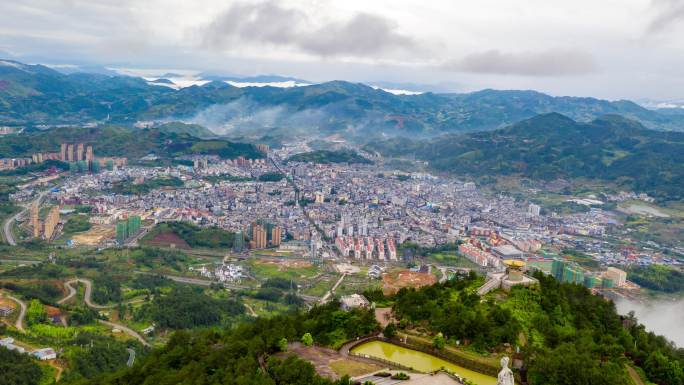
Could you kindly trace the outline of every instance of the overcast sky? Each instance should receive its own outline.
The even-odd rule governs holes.
[[[98,64],[113,67],[199,70],[241,75],[276,74],[293,76],[314,81],[341,79],[353,81],[440,84],[462,91],[486,88],[513,89],[534,89],[557,95],[591,96],[614,99],[623,98],[684,99],[684,0],[295,0],[239,1],[221,0],[18,0],[0,2],[0,57],[54,64]]]

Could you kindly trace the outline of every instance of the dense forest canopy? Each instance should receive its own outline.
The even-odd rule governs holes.
[[[668,293],[675,293],[684,291],[684,273],[677,269],[665,266],[650,265],[646,267],[636,267],[628,269],[628,279],[645,288],[657,291],[662,291]]]
[[[388,333],[423,327],[442,339],[441,346],[459,341],[466,348],[485,353],[498,351],[505,344],[520,346],[525,365],[521,374],[532,385],[573,385],[580,384],[603,385],[623,385],[630,382],[624,365],[634,365],[653,383],[661,385],[682,385],[684,381],[684,352],[662,337],[650,333],[631,316],[622,317],[617,314],[613,303],[593,294],[582,286],[557,282],[553,278],[538,274],[539,288],[515,288],[506,296],[493,295],[481,300],[472,291],[482,281],[474,275],[420,289],[403,289],[393,296],[385,297],[380,293],[370,293],[374,300],[391,302],[399,321]],[[92,381],[80,383],[107,384],[173,384],[190,382],[198,384],[333,384],[316,376],[311,365],[296,358],[276,359],[271,356],[282,350],[283,341],[298,341],[308,334],[312,343],[338,348],[343,342],[379,331],[373,310],[341,311],[339,302],[334,301],[324,306],[317,306],[305,313],[299,312],[235,324],[221,332],[206,330],[176,332],[166,346],[153,352],[146,360],[130,369],[103,375]],[[285,288],[286,281],[273,281],[268,286],[272,288]],[[268,364],[265,372],[259,365],[260,357]],[[190,292],[174,294],[170,298],[188,296]],[[166,309],[183,305],[172,303]]]
[[[222,332],[208,329],[193,331],[177,331],[163,348],[155,350],[143,361],[132,368],[112,373],[104,373],[94,380],[76,380],[67,383],[90,384],[118,384],[122,385],[151,384],[231,384],[250,385],[288,384],[350,385],[346,378],[336,382],[318,377],[311,364],[293,357],[283,360],[271,357],[268,361],[268,370],[264,373],[259,364],[259,359],[280,352],[281,340],[297,341],[306,333],[310,333],[315,343],[329,345],[341,340],[348,340],[380,330],[371,310],[340,311],[339,302],[334,301],[324,306],[316,307],[308,313],[297,313],[269,318],[259,318],[251,322],[243,322]]]
[[[294,155],[287,159],[287,161],[300,162],[311,162],[320,164],[341,163],[348,163],[371,164],[372,162],[368,159],[351,150],[341,150],[337,151],[325,150],[318,150],[312,152],[302,153]]]
[[[485,175],[522,176],[537,180],[551,180],[561,178],[585,178],[599,180],[665,199],[676,200],[683,198],[684,178],[684,133],[662,132],[646,129],[637,122],[617,116],[605,116],[588,123],[581,123],[556,113],[538,116],[499,130],[441,137],[434,140],[412,140],[398,139],[374,142],[366,147],[387,155],[402,156],[412,156],[429,162],[429,166],[435,171],[460,175],[480,176]]]
[[[9,350],[4,347],[0,346],[0,385],[33,385],[38,383],[42,376],[42,372],[38,364],[28,356],[14,351]]]

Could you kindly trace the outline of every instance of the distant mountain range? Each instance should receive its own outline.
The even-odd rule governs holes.
[[[684,200],[684,132],[664,132],[647,129],[639,122],[616,115],[607,115],[586,123],[578,122],[558,113],[550,113],[536,116],[505,128],[491,131],[442,136],[437,139],[412,141],[400,139],[377,141],[368,145],[367,149],[394,156],[413,156],[418,159],[427,161],[433,170],[457,175],[484,176],[506,175],[526,177],[537,180],[551,180],[559,178],[583,178],[608,181],[618,186],[668,199]]]
[[[294,87],[236,87],[228,82],[254,83],[283,82],[303,82],[299,79],[272,76],[247,79],[206,75],[205,84],[175,89],[170,87],[174,73],[156,80],[153,85],[146,79],[127,76],[112,76],[108,73],[89,73],[77,72],[66,74],[41,65],[31,65],[0,59],[0,125],[21,125],[30,126],[105,122],[127,125],[143,120],[176,120],[200,124],[219,134],[242,135],[319,135],[341,134],[348,138],[363,141],[378,137],[434,135],[458,132],[467,132],[500,128],[540,114],[558,112],[578,121],[587,122],[606,114],[617,114],[637,120],[647,128],[663,130],[684,131],[684,113],[648,109],[629,101],[608,101],[591,98],[554,97],[533,91],[508,91],[486,90],[464,94],[446,94],[424,93],[417,95],[397,95],[362,84],[337,81]]]

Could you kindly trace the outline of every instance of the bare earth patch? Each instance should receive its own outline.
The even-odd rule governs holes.
[[[355,377],[366,374],[378,371],[378,370],[382,369],[380,366],[373,364],[346,359],[341,359],[337,360],[333,360],[328,363],[331,368],[337,375],[341,377],[347,375],[351,377]]]
[[[419,288],[419,287],[431,285],[437,282],[437,278],[433,274],[427,273],[413,272],[406,270],[391,274],[387,274],[383,275],[383,291],[385,295],[390,295],[395,293],[405,287],[410,287]]]
[[[146,242],[148,245],[155,246],[160,246],[169,247],[172,245],[177,248],[184,249],[191,249],[188,243],[177,235],[176,233],[171,231],[163,232],[156,235],[151,239]]]
[[[289,260],[267,259],[259,259],[254,263],[261,265],[277,265],[280,271],[285,271],[291,268],[309,268],[313,266],[312,262],[307,261],[297,260]]]
[[[307,347],[299,343],[293,343],[288,346],[288,352],[282,355],[293,354],[304,360],[308,361],[314,365],[316,371],[319,375],[333,379],[338,379],[345,375],[356,376],[374,372],[384,368],[377,365],[358,361],[343,357],[340,353],[335,350],[316,346]]]
[[[375,311],[375,316],[378,323],[384,328],[392,321],[392,308],[376,308]]]

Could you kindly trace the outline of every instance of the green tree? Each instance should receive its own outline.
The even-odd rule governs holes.
[[[278,342],[278,347],[280,351],[287,351],[288,344],[288,340],[285,338],[281,338]]]
[[[34,299],[29,302],[27,309],[26,315],[26,319],[28,326],[32,325],[46,322],[48,319],[47,314],[43,305],[38,299]]]
[[[38,384],[42,376],[42,372],[40,367],[29,355],[23,354],[0,347],[0,385],[29,385]]]
[[[302,336],[301,341],[305,346],[312,346],[314,342],[312,335],[308,332]]]
[[[683,377],[682,369],[678,362],[669,360],[664,354],[659,351],[655,351],[649,355],[648,359],[644,362],[644,369],[649,379],[659,384],[676,385],[682,385]]]
[[[441,332],[439,332],[433,339],[433,346],[438,349],[440,350],[444,349],[446,342]]]
[[[383,335],[387,338],[392,338],[397,335],[397,330],[396,325],[392,322],[391,322],[384,328],[383,333]]]

